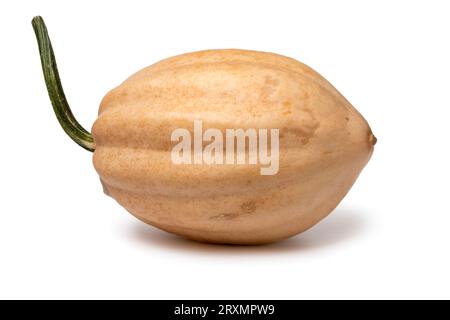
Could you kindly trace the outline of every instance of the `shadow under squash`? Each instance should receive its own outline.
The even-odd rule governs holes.
[[[186,239],[160,230],[139,221],[134,222],[131,228],[131,237],[137,241],[147,245],[163,247],[167,249],[180,251],[213,254],[233,254],[231,255],[241,254],[246,255],[254,253],[274,253],[315,250],[335,245],[350,240],[363,232],[367,227],[364,212],[358,211],[351,209],[338,207],[326,218],[310,229],[303,233],[288,239],[271,244],[252,246],[228,245],[222,245],[201,243]]]

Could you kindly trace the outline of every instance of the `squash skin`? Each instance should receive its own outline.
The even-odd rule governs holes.
[[[336,89],[314,70],[293,59],[271,53],[232,49],[200,51],[169,58],[139,71],[105,96],[100,105],[99,116],[91,129],[96,146],[93,162],[106,192],[137,218],[159,228],[197,241],[232,244],[260,244],[273,242],[290,237],[306,230],[328,215],[344,197],[370,158],[376,141],[367,122]],[[188,128],[192,133],[192,124],[195,119],[203,120],[203,129],[217,128],[223,131],[227,128],[280,128],[280,166],[278,174],[271,176],[260,176],[260,165],[174,165],[170,157],[173,144],[170,140],[171,132],[177,128]]]

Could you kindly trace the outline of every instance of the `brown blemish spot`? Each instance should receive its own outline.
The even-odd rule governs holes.
[[[286,119],[286,123],[285,127],[280,129],[280,138],[285,138],[288,136],[292,139],[298,139],[302,145],[308,144],[311,139],[315,137],[317,131],[320,126],[320,122],[316,119],[312,110],[304,106],[301,108],[293,108],[297,105],[293,105],[291,101],[285,99],[281,104],[281,114],[285,116],[293,114],[295,111],[295,119]],[[308,94],[305,90],[303,99],[307,99],[309,96]],[[300,121],[297,120],[299,117]]]
[[[300,99],[304,100],[309,99],[310,95],[305,89],[305,92],[304,90]]]
[[[253,213],[256,209],[256,203],[253,201],[250,201],[242,203],[241,208],[243,212],[249,214],[249,213]]]
[[[273,87],[279,85],[279,80],[276,79],[269,76],[268,75],[265,79],[265,85],[267,86],[271,86]]]
[[[269,76],[268,75],[265,79],[264,84],[261,91],[261,100],[264,101],[268,100],[275,92],[277,87],[279,84],[279,80]]]
[[[224,221],[235,219],[241,216],[246,214],[250,214],[256,211],[256,203],[253,201],[249,201],[242,203],[240,207],[241,211],[241,212],[237,213],[233,212],[229,213],[222,213],[211,217],[209,218],[213,220]]]
[[[287,128],[289,129],[285,129],[284,131],[290,134],[292,134],[298,137],[305,137],[310,135],[310,132],[309,134],[308,130],[301,128]]]
[[[287,134],[291,134],[300,139],[301,143],[304,145],[308,143],[309,143],[310,139],[314,137],[315,133],[319,126],[319,123],[315,123],[314,126],[306,126],[303,128],[288,128],[283,130],[283,134],[280,136],[283,137]]]
[[[283,115],[287,115],[292,114],[291,106],[291,102],[286,100],[287,101],[283,101],[282,105],[282,109],[280,110],[282,110],[281,114]]]
[[[349,121],[349,117],[345,117],[345,120],[348,122]]]
[[[214,216],[212,216],[211,219],[216,220],[222,221],[226,220],[230,220],[235,218],[239,216],[238,214],[234,213],[224,213]]]

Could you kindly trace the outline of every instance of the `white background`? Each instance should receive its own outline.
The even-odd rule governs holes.
[[[1,121],[0,210],[0,298],[255,298],[450,298],[450,207],[449,203],[450,25],[448,1],[229,1],[181,1],[9,1],[0,3],[0,117]],[[65,135],[55,119],[45,88],[35,39],[30,20],[37,13],[44,17],[49,29],[67,96],[80,123],[89,128],[96,118],[97,108],[104,94],[137,70],[166,57],[195,50],[215,48],[240,48],[270,51],[293,57],[316,69],[341,91],[369,122],[379,141],[372,159],[349,194],[329,217],[312,229],[287,241],[268,246],[240,247],[197,244],[164,233],[137,221],[113,200],[105,196],[91,161],[92,154],[80,148]]]

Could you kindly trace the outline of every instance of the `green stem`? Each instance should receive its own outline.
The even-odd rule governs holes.
[[[66,99],[61,83],[55,59],[53,50],[46,26],[42,17],[38,16],[33,18],[32,23],[37,39],[43,72],[49,96],[56,116],[60,124],[69,137],[82,147],[90,151],[95,151],[95,144],[91,133],[84,129],[75,118]]]

